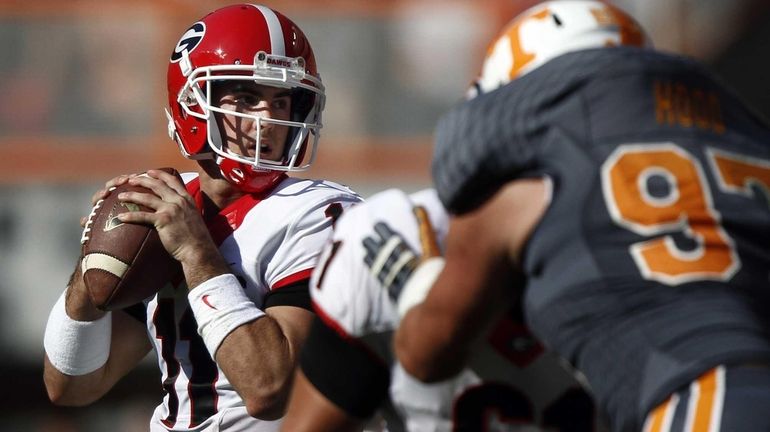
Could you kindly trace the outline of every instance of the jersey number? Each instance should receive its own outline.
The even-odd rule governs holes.
[[[697,280],[728,280],[737,272],[741,264],[732,239],[720,224],[720,214],[714,207],[708,183],[700,162],[689,153],[674,143],[640,145],[630,144],[618,147],[603,164],[601,172],[604,199],[612,219],[620,226],[651,239],[631,245],[630,252],[643,277],[670,285],[676,285]],[[707,155],[721,191],[751,195],[750,183],[758,184],[770,191],[770,162],[710,149]],[[683,250],[677,246],[672,233],[679,233],[694,243],[694,248]]]
[[[218,396],[215,386],[218,376],[218,370],[197,330],[197,325],[190,308],[186,308],[177,327],[174,321],[174,300],[169,298],[159,298],[153,321],[156,327],[157,333],[156,338],[161,340],[161,355],[167,366],[166,377],[162,385],[164,391],[168,396],[169,414],[162,422],[170,428],[175,425],[179,411],[179,402],[175,387],[175,383],[181,371],[182,365],[176,355],[176,341],[185,341],[189,343],[189,350],[187,358],[181,360],[190,362],[183,367],[191,369],[187,390],[190,403],[190,410],[191,418],[189,427],[193,428],[217,412],[217,402]]]

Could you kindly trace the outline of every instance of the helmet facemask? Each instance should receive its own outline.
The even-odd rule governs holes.
[[[268,54],[262,51],[256,53],[253,65],[215,65],[197,68],[191,71],[178,96],[177,101],[186,115],[193,116],[206,121],[208,147],[217,157],[232,160],[252,170],[301,171],[307,170],[314,161],[321,128],[321,113],[325,98],[323,85],[317,77],[306,74],[304,61],[301,57],[293,58]],[[223,81],[243,81],[271,87],[283,88],[291,90],[291,117],[287,120],[268,118],[259,115],[239,112],[221,108],[212,103],[213,86]],[[256,125],[256,134],[253,138],[257,143],[261,142],[262,128],[268,124],[290,128],[281,160],[270,160],[261,158],[259,150],[251,157],[232,151],[223,143],[214,112],[254,121]]]

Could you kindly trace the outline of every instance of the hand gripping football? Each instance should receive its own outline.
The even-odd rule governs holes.
[[[152,211],[146,207],[131,203],[122,203],[117,198],[118,194],[125,191],[152,193],[149,189],[125,183],[113,189],[108,196],[95,204],[85,225],[81,239],[83,258],[81,264],[81,269],[86,287],[94,305],[103,310],[117,310],[140,302],[156,293],[181,272],[181,265],[169,255],[163,246],[153,225],[122,223],[116,216],[121,213],[133,211]],[[181,179],[177,171],[171,168],[163,169]]]

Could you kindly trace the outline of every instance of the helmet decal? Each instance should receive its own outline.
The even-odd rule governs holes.
[[[523,45],[519,35],[523,28],[528,26],[537,21],[553,20],[555,26],[560,27],[561,23],[557,16],[552,13],[550,9],[546,8],[512,24],[507,30],[504,37],[501,37],[488,54],[490,58],[507,56],[506,60],[510,62],[506,75],[507,80],[514,79],[519,69],[524,67],[532,61],[536,59],[536,54],[527,50]]]
[[[519,14],[510,21],[499,36],[490,44],[479,76],[466,93],[466,98],[472,98],[481,93],[489,92],[529,72],[557,56],[574,51],[593,48],[623,46],[651,47],[651,42],[639,24],[629,15],[617,7],[599,0],[562,0],[541,2]]]
[[[200,43],[205,35],[205,24],[202,22],[196,22],[184,33],[175,47],[170,60],[173,64],[177,62],[183,57],[183,52],[191,53]]]
[[[259,5],[252,5],[255,7],[261,12],[267,24],[269,32],[272,54],[282,56],[286,55],[285,48],[284,38],[281,25],[279,19],[272,9]]]

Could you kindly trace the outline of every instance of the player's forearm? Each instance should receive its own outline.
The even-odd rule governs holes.
[[[109,388],[101,385],[104,372],[104,367],[85,375],[77,376],[66,375],[54,367],[47,356],[45,356],[43,377],[48,396],[52,403],[61,406],[82,406],[89,405],[103,396]]]
[[[265,420],[279,419],[285,412],[291,387],[296,356],[291,344],[276,321],[267,315],[256,320],[238,327],[225,338],[216,353],[216,361],[244,401],[250,415]]]
[[[138,363],[151,349],[149,343],[146,339],[146,330],[138,324],[132,323],[136,328],[121,326],[121,320],[132,320],[133,318],[126,316],[115,320],[117,339],[122,340],[121,344],[112,344],[109,358],[105,364],[92,372],[82,375],[69,375],[62,372],[53,365],[46,354],[44,361],[44,382],[49,399],[56,405],[67,406],[83,406],[88,405],[96,401],[106,394],[115,384],[119,380],[135,367]]]
[[[313,314],[297,307],[270,307],[272,316],[268,316],[252,302],[234,275],[227,273],[204,281],[189,292],[188,299],[198,325],[198,330],[209,352],[242,397],[250,414],[261,419],[278,419],[284,412],[297,351],[306,334],[310,319],[303,316]]]
[[[50,400],[56,405],[77,406],[87,405],[102,396],[106,390],[100,384],[109,351],[109,338],[111,329],[107,320],[111,319],[93,305],[82,278],[79,261],[67,287],[52,309],[47,322],[45,335],[44,382]],[[94,336],[98,341],[87,341]]]
[[[187,254],[184,259],[180,261],[188,288],[192,290],[204,282],[222,274],[230,273],[231,271],[221,254],[213,243],[205,242],[201,247],[195,248],[193,253]]]
[[[55,405],[68,406],[81,406],[88,405],[99,399],[109,390],[110,386],[104,382],[106,363],[97,369],[84,375],[68,375],[54,366],[46,353],[43,369],[43,379],[48,397]],[[62,353],[72,346],[64,346],[58,349],[52,347],[54,336],[48,339],[47,351],[55,350]],[[71,341],[58,340],[63,344],[71,344]],[[61,355],[51,354],[60,359]],[[48,325],[57,326],[56,322]],[[72,363],[77,366],[77,360]]]
[[[44,340],[46,355],[44,361],[44,381],[49,398],[55,405],[80,406],[87,405],[101,398],[118,380],[135,367],[151,348],[144,325],[123,312],[117,311],[106,314],[85,303],[81,303],[80,293],[76,289],[77,284],[71,284],[66,293],[62,295],[52,309],[46,328]],[[98,310],[100,316],[96,320],[89,321],[84,318],[93,310]],[[81,319],[76,320],[70,313]]]
[[[395,353],[405,369],[416,378],[424,382],[435,382],[452,377],[461,371],[467,359],[467,348],[454,342],[447,332],[433,332],[432,329],[439,328],[449,329],[436,321],[435,317],[421,305],[417,305],[404,316],[394,337]]]
[[[475,343],[487,333],[491,327],[511,305],[511,295],[514,287],[511,272],[502,260],[498,266],[477,266],[473,268],[463,264],[470,262],[464,254],[458,263],[454,256],[448,258],[447,263],[431,288],[424,301],[416,305],[405,314],[396,333],[394,343],[397,356],[406,370],[424,382],[433,382],[449,378],[459,373],[466,364]]]

